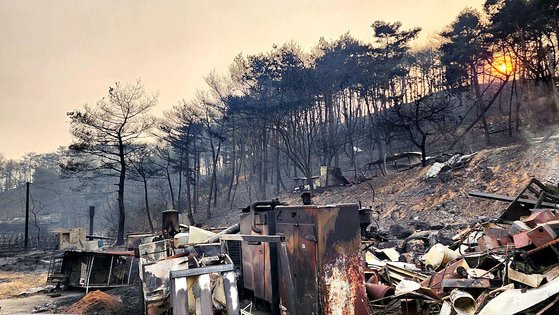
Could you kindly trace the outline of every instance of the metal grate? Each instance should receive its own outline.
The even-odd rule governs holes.
[[[0,252],[11,252],[22,251],[26,250],[24,246],[24,234],[8,233],[0,233]],[[53,250],[57,248],[58,242],[58,236],[53,233],[43,233],[39,236],[30,234],[29,237],[28,249],[34,248],[46,250]]]
[[[237,279],[237,284],[238,288],[244,288],[244,285],[242,273],[242,259],[241,242],[239,241],[235,241],[227,240],[226,243],[228,251],[228,254],[235,266],[235,268],[237,275],[239,275]]]
[[[66,276],[62,274],[62,265],[63,259],[55,256],[51,258],[49,265],[47,279],[47,284],[50,284],[57,285],[65,282],[67,277]]]

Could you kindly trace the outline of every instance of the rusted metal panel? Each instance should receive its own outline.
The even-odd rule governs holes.
[[[509,235],[512,236],[525,231],[529,231],[531,228],[522,221],[514,221],[508,231]]]
[[[252,257],[254,254],[254,247],[249,247],[245,244],[241,245],[242,266],[243,274],[242,272],[244,288],[250,290],[254,290],[254,275],[252,263]],[[250,222],[250,215],[247,213],[242,213],[240,219],[240,233],[243,234],[251,233]]]
[[[489,226],[486,228],[486,232],[485,234],[489,237],[496,239],[502,238],[508,236],[508,231],[505,229],[498,227],[493,226]]]
[[[523,221],[530,227],[533,228],[540,224],[544,223],[558,219],[558,218],[555,214],[548,210],[543,209],[539,209],[537,210],[533,210],[533,213],[527,218]]]
[[[360,232],[358,207],[355,203],[350,205],[276,207],[276,232],[285,235],[287,256],[293,288],[286,286],[290,279],[284,274],[280,275],[280,294],[283,306],[292,314],[369,314],[363,276],[363,269],[360,252]],[[283,265],[281,270],[286,270]]]
[[[258,244],[251,244],[243,242],[242,246],[243,276],[244,287],[254,292],[254,296],[269,302],[272,302],[270,263],[270,253],[269,244],[265,242]],[[256,215],[256,224],[263,230],[260,234],[253,231],[251,227],[252,223],[250,213],[242,213],[240,221],[240,233],[246,235],[268,235],[268,227],[265,223],[265,214],[261,213]]]
[[[322,289],[322,296],[325,314],[365,314],[369,313],[364,285],[363,272],[363,264],[360,249],[361,240],[359,224],[359,214],[357,205],[340,205],[335,208],[319,208],[318,214],[319,261]]]
[[[295,261],[297,270],[294,274],[294,284],[298,298],[296,302],[298,310],[304,310],[304,312],[297,312],[303,314],[310,314],[319,308],[317,297],[318,295],[318,288],[317,284],[318,278],[317,261],[317,245],[314,239],[316,236],[316,230],[314,224],[300,224],[294,227],[293,232],[296,237],[296,242],[292,244],[295,248],[295,257],[299,258]],[[294,270],[292,265],[292,270]]]
[[[282,268],[290,273],[280,275],[280,288],[281,302],[291,313],[304,314],[315,314],[318,307],[318,278],[316,266],[317,251],[317,247],[312,238],[316,235],[313,220],[314,214],[309,211],[301,211],[301,208],[294,208],[278,210],[276,217],[276,231],[284,235],[286,242],[287,260],[288,268]],[[309,235],[310,240],[305,240],[305,235]],[[282,264],[287,263],[282,260]],[[292,288],[288,287],[291,283]],[[291,310],[294,306],[295,310]]]
[[[532,244],[532,243],[529,237],[528,236],[528,232],[530,231],[524,231],[514,235],[513,237],[515,248],[521,248],[526,247]]]
[[[497,239],[484,235],[477,240],[478,244],[479,247],[481,251],[484,251],[488,249],[491,249],[499,247],[500,245]]]
[[[427,279],[421,282],[421,286],[431,288],[435,294],[439,296],[443,296],[443,286],[442,284],[444,280],[451,279],[459,279],[463,277],[457,273],[458,267],[469,268],[468,264],[464,259],[460,259],[442,270],[433,275]]]
[[[506,237],[505,237],[497,239],[498,242],[501,246],[514,245],[514,242],[512,237],[508,236]]]
[[[546,224],[543,224],[538,226],[527,233],[527,235],[532,242],[533,243],[538,247],[544,245],[549,242],[557,238],[557,234]]]

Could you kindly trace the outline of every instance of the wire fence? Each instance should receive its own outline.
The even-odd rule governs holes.
[[[52,233],[44,233],[38,236],[33,233],[29,235],[28,241],[28,245],[27,250],[32,249],[55,250],[58,245],[58,238],[56,234]],[[20,233],[0,233],[0,252],[6,252],[21,251],[25,250],[25,239],[24,234]]]

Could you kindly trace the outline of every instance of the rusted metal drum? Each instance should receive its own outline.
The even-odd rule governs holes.
[[[165,238],[171,238],[180,231],[179,222],[179,212],[176,210],[166,210],[162,212],[162,232]]]
[[[361,227],[365,227],[369,225],[374,222],[373,216],[374,212],[372,209],[364,208],[363,208],[359,210],[359,215],[360,225]]]
[[[370,298],[375,300],[387,297],[388,296],[394,295],[395,291],[395,288],[393,287],[388,286],[379,284],[369,283],[365,283],[366,290],[369,297]]]

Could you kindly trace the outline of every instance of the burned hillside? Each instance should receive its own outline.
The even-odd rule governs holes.
[[[559,1],[533,0],[383,1],[181,1],[163,2],[123,0],[114,3],[11,1],[0,1],[1,68],[0,129],[4,135],[0,144],[0,314],[39,313],[184,315],[407,314],[555,314],[559,308]]]
[[[421,221],[431,225],[467,224],[484,217],[493,217],[502,210],[503,204],[498,202],[477,199],[467,196],[469,192],[475,191],[512,196],[529,182],[531,178],[539,178],[549,184],[555,184],[559,175],[559,143],[555,137],[546,142],[531,143],[529,142],[498,148],[482,150],[474,153],[466,164],[455,169],[449,169],[431,178],[425,177],[430,168],[414,168],[373,178],[367,183],[362,183],[348,187],[331,187],[317,194],[313,200],[317,204],[325,204],[361,201],[362,205],[379,212],[381,225],[399,224],[409,221]],[[295,195],[285,200],[295,200],[299,197]]]

